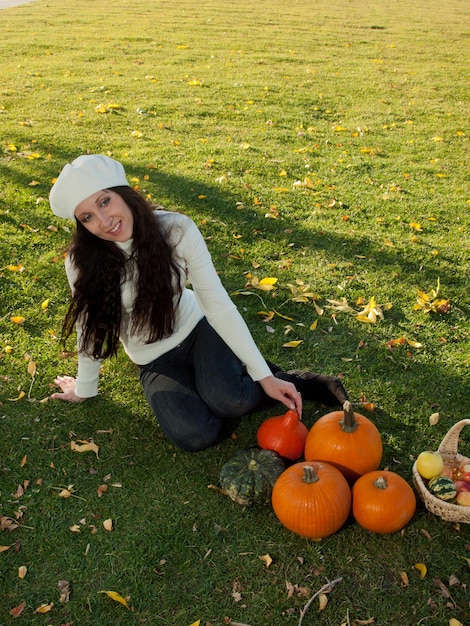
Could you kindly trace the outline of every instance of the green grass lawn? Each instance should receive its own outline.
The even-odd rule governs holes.
[[[468,625],[470,537],[468,525],[447,523],[426,511],[421,503],[404,532],[374,536],[350,520],[337,534],[318,543],[303,539],[281,527],[270,507],[242,508],[207,485],[217,485],[220,467],[237,449],[255,445],[257,427],[272,411],[245,418],[233,439],[195,456],[176,450],[164,437],[141,394],[136,367],[123,356],[104,364],[99,397],[78,406],[46,400],[56,374],[75,374],[74,345],[61,346],[60,330],[69,295],[62,258],[73,224],[54,218],[47,202],[50,186],[64,164],[84,152],[103,152],[123,162],[132,181],[154,201],[192,216],[206,237],[215,264],[265,356],[281,365],[342,375],[354,404],[377,424],[384,442],[383,465],[411,481],[411,467],[420,450],[437,447],[454,422],[468,417],[470,334],[468,287],[469,261],[469,20],[467,3],[457,0],[309,1],[135,0],[39,0],[0,12],[0,514],[17,521],[18,528],[0,530],[0,573],[0,624],[97,625],[125,624],[222,626],[233,622],[253,626],[298,625],[302,608],[323,585],[340,577],[322,611],[314,601],[303,619],[303,625]],[[416,308],[418,290],[432,295],[440,281],[439,299],[451,302],[446,314]],[[355,315],[374,298],[384,318],[367,324]],[[306,403],[303,419],[309,428],[326,409]],[[70,443],[94,439],[100,453],[72,451]],[[272,291],[257,290],[252,283],[267,277],[278,279]],[[470,431],[463,430],[459,450],[470,457]],[[114,591],[128,599],[129,609],[99,592]],[[70,601],[61,603],[58,581],[69,582]],[[362,410],[362,398],[374,404],[374,411]],[[9,612],[25,602],[19,619]],[[36,608],[53,603],[51,610],[40,615]],[[436,426],[428,422],[432,413],[441,415]],[[106,531],[102,522],[113,519],[113,531]],[[73,493],[68,499],[58,496],[64,487]],[[413,566],[425,563],[426,577]],[[302,342],[295,348],[283,347],[289,341]]]

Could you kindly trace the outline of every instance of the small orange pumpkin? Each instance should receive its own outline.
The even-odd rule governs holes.
[[[337,467],[351,484],[360,476],[379,467],[382,459],[383,447],[379,431],[373,422],[366,417],[358,413],[354,413],[350,402],[346,401],[343,406],[343,411],[333,411],[320,418],[311,428],[306,439],[304,456],[306,460],[315,460],[327,462]]]
[[[416,509],[416,499],[413,490],[406,480],[394,472],[386,470],[376,470],[368,473],[360,477],[352,487],[352,509],[354,518],[362,527],[373,532],[384,534],[393,533],[403,528],[412,518]]]
[[[269,418],[262,423],[258,429],[257,434],[257,440],[259,448],[272,450],[276,452],[281,456],[292,461],[298,460],[302,455],[304,451],[305,442],[308,434],[308,429],[303,422],[299,421],[299,416],[297,412],[293,410],[288,410],[284,415],[276,416]]]
[[[348,518],[351,507],[351,491],[347,482],[339,470],[328,464],[317,462],[299,462],[289,467],[279,476],[274,485],[272,495],[272,504],[274,512],[281,523],[289,530],[309,539],[319,539],[333,534],[341,528]]]

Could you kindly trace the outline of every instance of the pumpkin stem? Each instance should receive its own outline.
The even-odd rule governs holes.
[[[294,428],[298,421],[299,421],[299,417],[298,413],[294,410],[289,410],[282,416],[281,417],[281,421],[283,425],[287,428]]]
[[[257,470],[259,466],[258,462],[254,459],[251,459],[248,464],[248,469],[251,471],[257,471]]]
[[[383,476],[379,476],[374,482],[374,486],[379,489],[385,489],[389,486],[388,485],[386,478]]]
[[[358,425],[355,419],[354,413],[352,405],[350,401],[345,401],[343,405],[344,417],[340,422],[340,423],[344,432],[353,432],[357,430]]]
[[[308,465],[304,466],[303,465],[304,474],[302,478],[303,481],[308,484],[314,483],[318,481],[319,479],[318,475],[315,472],[312,466]]]

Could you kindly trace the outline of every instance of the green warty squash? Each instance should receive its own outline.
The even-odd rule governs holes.
[[[242,505],[265,504],[270,502],[273,485],[285,468],[284,462],[275,451],[264,450],[254,447],[247,449],[239,449],[234,456],[223,465],[220,472],[220,486],[232,500]]]
[[[428,488],[431,493],[436,497],[444,501],[451,502],[455,500],[457,494],[455,486],[452,480],[448,477],[440,475],[431,479],[428,484]]]

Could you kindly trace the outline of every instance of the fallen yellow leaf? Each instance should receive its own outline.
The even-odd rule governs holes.
[[[267,554],[259,557],[265,564],[267,568],[272,564],[272,559],[269,554]]]
[[[431,312],[445,314],[451,309],[450,299],[439,299],[438,296],[440,289],[440,280],[438,276],[436,289],[432,289],[427,293],[417,289],[417,301],[413,307],[413,310],[423,309],[427,313]]]
[[[24,228],[30,232],[34,232],[32,233],[38,232],[39,229],[35,229],[30,226],[27,224],[20,224],[21,227]]]
[[[91,451],[95,452],[96,456],[98,456],[99,450],[99,446],[92,441],[81,444],[75,441],[71,441],[70,445],[72,450],[76,452],[82,453],[84,452]]]
[[[417,348],[421,348],[422,346],[423,345],[419,342],[412,340],[406,339],[407,344],[411,346],[412,347]]]
[[[325,593],[321,593],[319,596],[319,611],[321,611],[325,609],[327,605],[328,601],[328,598],[326,594]]]
[[[114,591],[110,591],[104,590],[98,592],[101,593],[105,594],[113,600],[119,603],[128,608],[128,603],[124,597],[123,597],[118,593]]]
[[[112,519],[107,519],[103,521],[103,526],[105,530],[109,531],[109,532],[113,530],[113,523]]]
[[[20,566],[18,569],[18,575],[20,579],[24,579],[26,575],[27,571],[27,567],[25,566]]]
[[[42,604],[38,607],[36,608],[35,612],[43,614],[48,612],[53,608],[54,604],[52,601],[51,603],[47,604]]]
[[[426,576],[427,572],[427,568],[425,564],[423,563],[416,563],[413,567],[420,573],[420,577],[423,578]]]
[[[281,347],[288,348],[297,348],[302,342],[303,344],[303,340],[294,340],[283,344],[283,346]]]
[[[266,312],[268,311],[259,311],[258,314],[263,316],[263,322],[269,322],[274,318],[275,312],[271,310],[272,311]]]
[[[276,278],[271,277],[267,277],[260,280],[257,285],[252,285],[255,286],[261,290],[268,291],[274,289],[275,284],[276,284],[278,279]]]
[[[27,367],[28,371],[28,372],[32,378],[35,376],[36,372],[36,364],[34,361],[30,360]]]
[[[363,309],[363,310],[356,314],[356,319],[364,322],[371,323],[376,323],[378,319],[384,320],[383,311],[388,310],[392,307],[391,303],[387,303],[384,305],[378,305],[376,302],[375,297],[371,297],[369,302]]]
[[[288,321],[293,321],[293,318],[287,316],[280,313],[276,310],[274,310],[274,313],[278,316]]]
[[[25,318],[21,316],[13,316],[10,318],[12,322],[16,324],[21,325],[25,322]]]
[[[10,398],[9,401],[15,402],[20,400],[26,395],[24,391],[20,391],[20,392],[17,398]]]
[[[28,160],[35,160],[41,158],[41,156],[39,153],[35,152],[24,152],[19,155]]]
[[[108,487],[106,484],[103,484],[99,486],[98,485],[97,492],[98,497],[100,497],[107,491]]]
[[[347,299],[343,297],[339,300],[337,300],[327,299],[331,306],[327,307],[333,309],[339,312],[354,313],[354,311],[350,305],[348,304]]]

